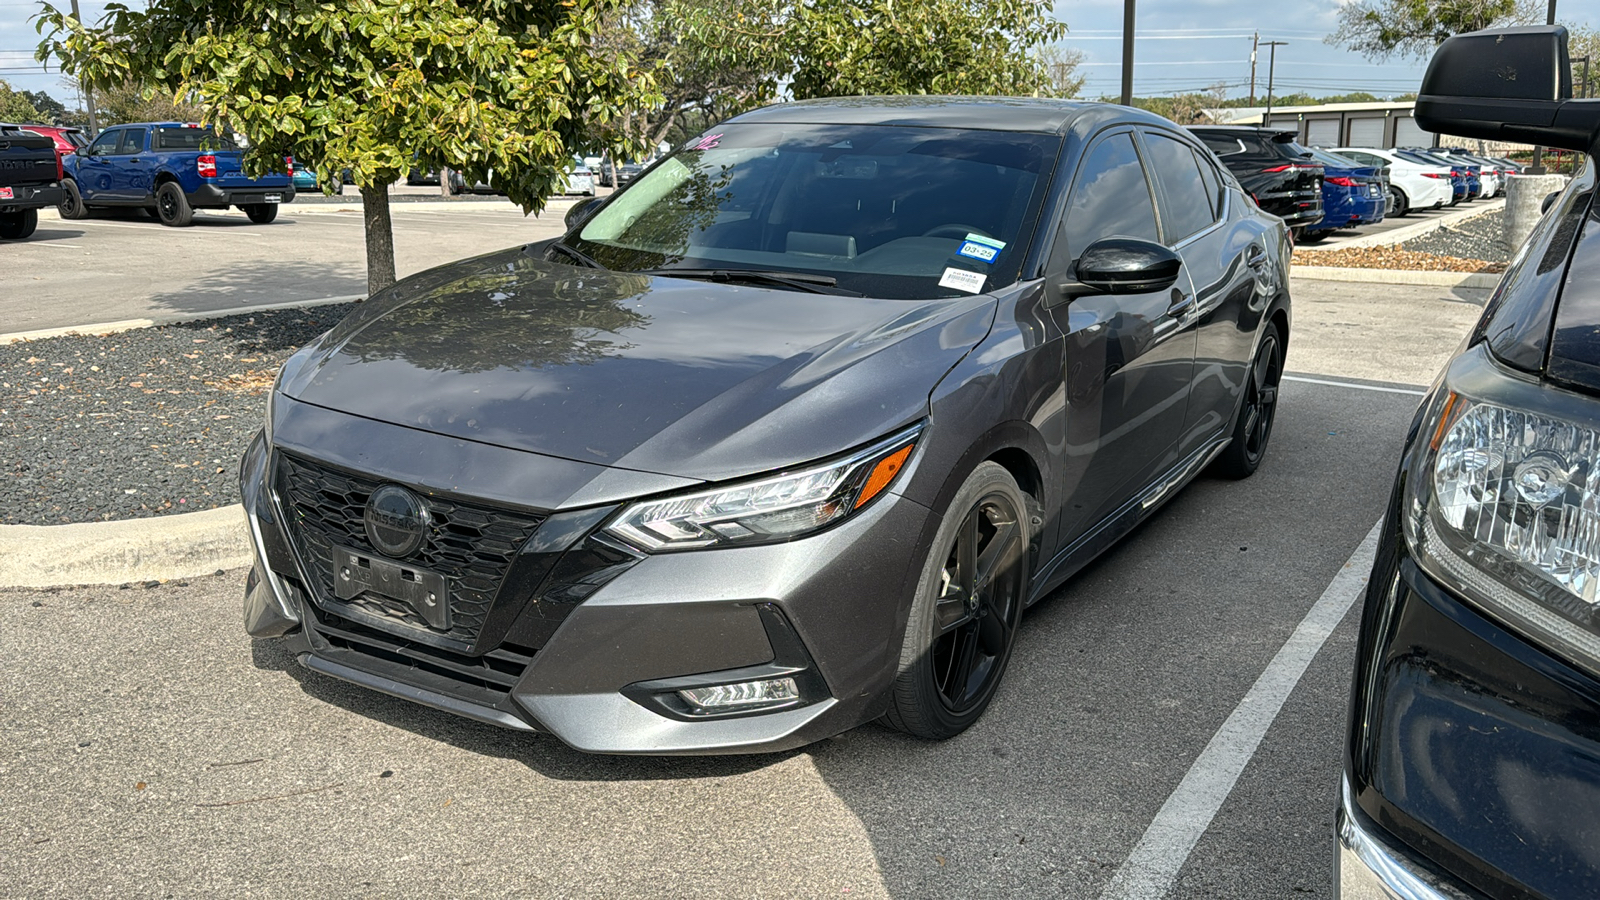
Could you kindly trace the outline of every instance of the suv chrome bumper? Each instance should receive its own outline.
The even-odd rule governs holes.
[[[1365,828],[1354,811],[1354,802],[1347,776],[1341,778],[1341,802],[1337,822],[1338,852],[1335,876],[1338,900],[1474,900],[1471,896],[1444,883],[1434,875],[1411,863],[1407,855]]]

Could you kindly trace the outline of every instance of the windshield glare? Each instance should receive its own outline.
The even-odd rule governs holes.
[[[723,126],[685,146],[611,200],[568,242],[608,268],[625,271],[717,268],[810,273],[835,277],[839,287],[873,297],[913,299],[951,297],[1005,286],[1016,281],[1040,193],[1061,142],[1057,136],[934,128],[755,124]]]

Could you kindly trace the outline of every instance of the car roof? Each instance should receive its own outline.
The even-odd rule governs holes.
[[[869,96],[820,99],[775,104],[734,117],[730,122],[751,123],[845,124],[939,127],[1021,132],[1064,134],[1075,122],[1086,117],[1100,118],[1113,111],[1119,118],[1138,123],[1175,127],[1170,121],[1142,110],[1105,103],[1047,98],[913,95],[909,96]]]

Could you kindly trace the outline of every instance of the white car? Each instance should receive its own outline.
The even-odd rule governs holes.
[[[1450,204],[1454,194],[1449,167],[1425,165],[1403,158],[1392,150],[1365,148],[1336,148],[1333,152],[1370,166],[1389,167],[1390,191],[1395,195],[1394,210],[1390,215],[1403,216],[1413,209],[1439,208]]]

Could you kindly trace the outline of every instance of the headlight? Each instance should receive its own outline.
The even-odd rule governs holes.
[[[1482,365],[1493,366],[1479,348],[1477,372],[1468,379],[1485,399],[1454,389],[1448,376],[1437,392],[1424,419],[1406,481],[1403,522],[1407,540],[1419,564],[1435,578],[1513,629],[1594,671],[1600,671],[1600,435],[1590,422],[1572,417],[1573,407],[1597,402],[1503,375],[1503,392],[1483,376]]]
[[[624,510],[604,530],[641,550],[656,552],[781,541],[804,536],[847,517],[884,491],[908,462],[922,428],[920,424],[867,448],[836,460],[781,475],[690,494],[637,503]]]

